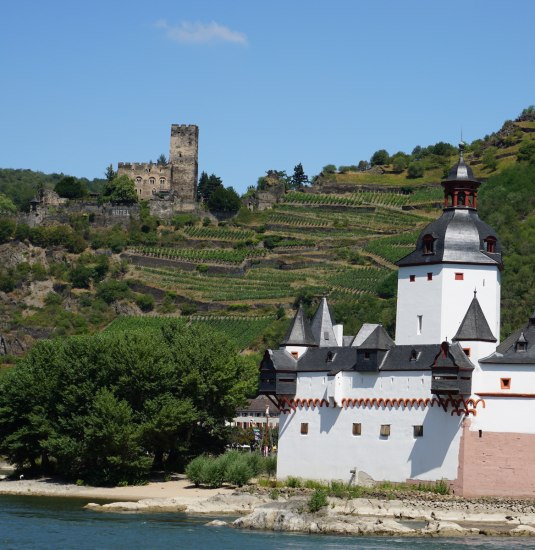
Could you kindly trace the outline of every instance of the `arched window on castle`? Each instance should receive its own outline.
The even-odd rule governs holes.
[[[143,184],[142,183],[142,179],[139,175],[137,178],[136,176],[136,183],[139,185]]]
[[[164,189],[165,187],[166,182],[165,178],[160,178],[159,183],[160,181],[160,189]]]
[[[497,252],[496,251],[496,243],[497,241],[495,237],[491,236],[490,236],[485,239],[484,238],[485,248],[486,252],[493,253]]]
[[[150,185],[155,185],[155,179],[156,178],[152,177],[148,179],[150,180],[149,181]]]
[[[435,241],[434,237],[430,234],[426,234],[423,238],[423,254],[434,254],[435,250],[434,249],[434,241]]]

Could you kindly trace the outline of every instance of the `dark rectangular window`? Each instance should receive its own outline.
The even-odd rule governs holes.
[[[301,427],[300,431],[301,435],[308,435],[308,423],[301,423]]]
[[[423,437],[423,425],[417,425],[413,426],[413,431],[414,437]]]
[[[500,379],[501,389],[510,389],[511,387],[511,378],[502,378]]]
[[[427,280],[430,281],[433,279],[433,273],[427,273]]]
[[[390,435],[390,425],[381,425],[380,431],[380,435],[383,437],[389,437]]]
[[[412,282],[415,282],[415,275],[410,275],[409,279],[411,283]]]
[[[467,357],[470,357],[471,352],[471,348],[463,348],[463,351]]]
[[[370,353],[369,351],[365,351],[364,354],[364,358],[365,360],[369,360],[370,358]]]
[[[352,435],[355,436],[360,436],[361,434],[361,423],[353,423],[352,426]]]
[[[462,273],[455,273],[455,280],[464,280],[464,274]]]

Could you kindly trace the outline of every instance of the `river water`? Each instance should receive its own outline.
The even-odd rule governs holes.
[[[225,527],[206,527],[206,523],[214,518],[173,513],[152,514],[126,513],[101,513],[82,509],[88,500],[59,498],[7,496],[0,495],[0,549],[76,550],[81,549],[169,549],[173,548],[202,550],[221,549],[306,549],[413,550],[441,549],[445,550],[472,549],[484,549],[497,550],[515,548],[535,548],[534,542],[528,539],[490,538],[441,539],[385,537],[344,537],[249,531],[238,530]]]

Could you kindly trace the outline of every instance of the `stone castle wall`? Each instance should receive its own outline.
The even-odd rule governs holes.
[[[118,162],[118,175],[126,175],[134,181],[137,195],[139,199],[148,200],[157,200],[161,194],[177,198],[189,209],[189,202],[196,202],[198,170],[198,135],[199,131],[197,125],[182,125],[172,124],[171,129],[169,160],[168,164],[162,165],[151,163],[132,163]]]
[[[139,199],[146,200],[153,200],[158,193],[169,193],[172,185],[172,167],[170,164],[162,165],[151,163],[119,163],[118,168],[118,175],[126,175],[134,181],[136,192]]]

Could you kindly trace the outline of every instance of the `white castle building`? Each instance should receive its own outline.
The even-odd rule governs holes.
[[[414,251],[399,261],[396,337],[394,342],[381,325],[364,324],[356,337],[343,336],[343,326],[334,325],[325,297],[310,323],[300,307],[279,350],[267,350],[260,366],[260,392],[272,399],[280,411],[278,459],[278,476],[361,482],[372,479],[398,482],[447,480],[455,493],[470,496],[486,495],[535,496],[535,313],[526,325],[499,345],[500,323],[500,280],[503,267],[500,243],[494,231],[477,216],[477,193],[480,183],[465,163],[461,152],[460,160],[443,183],[445,198],[443,214],[422,231]]]

